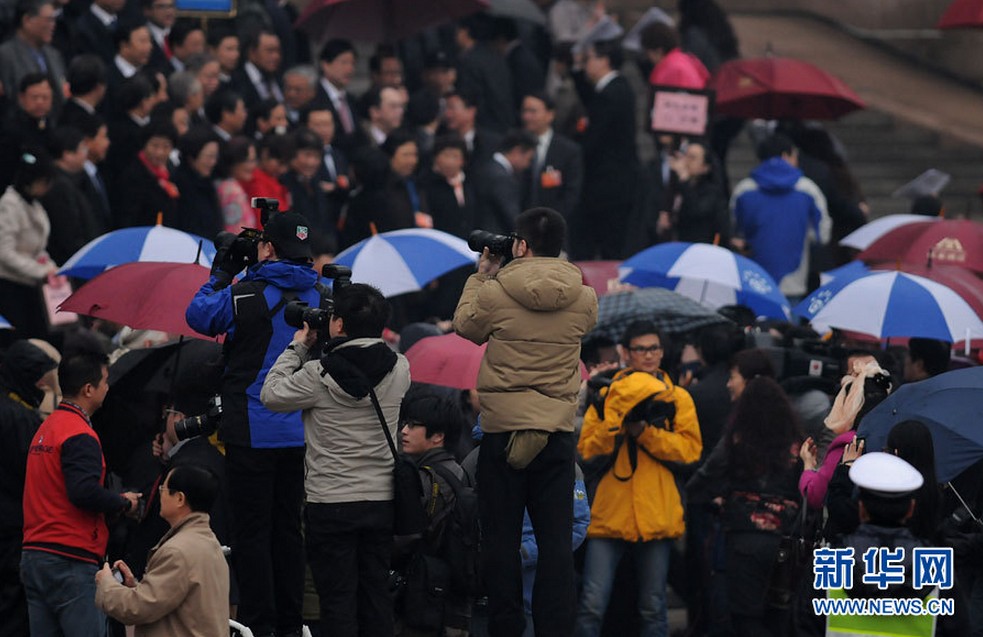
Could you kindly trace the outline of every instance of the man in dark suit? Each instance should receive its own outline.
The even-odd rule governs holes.
[[[460,51],[457,70],[457,88],[461,91],[472,95],[479,107],[477,124],[502,134],[516,123],[512,77],[504,57],[489,44],[494,35],[494,22],[487,16],[477,15],[469,18],[457,26],[456,38]]]
[[[522,175],[531,165],[536,149],[536,139],[526,131],[511,131],[505,137],[492,159],[479,168],[476,181],[476,197],[478,204],[476,227],[505,235],[513,230],[516,217],[522,212]]]
[[[523,97],[531,93],[543,91],[547,72],[538,58],[520,37],[515,19],[500,16],[496,21],[496,45],[500,52],[504,56],[512,77],[512,90],[515,101],[515,110],[520,110],[522,105]]]
[[[108,130],[112,143],[106,160],[105,173],[110,180],[109,186],[111,203],[117,187],[116,182],[126,167],[135,162],[143,143],[143,129],[150,123],[150,112],[153,108],[154,90],[150,80],[142,74],[137,74],[123,83],[116,97],[117,106],[121,114],[109,124]]]
[[[587,127],[580,141],[586,167],[582,203],[572,228],[571,249],[574,260],[593,259],[599,255],[604,259],[624,259],[624,242],[628,221],[635,198],[637,179],[637,157],[635,141],[635,103],[634,94],[627,80],[618,73],[623,57],[620,40],[603,40],[589,44],[580,61],[583,69],[574,76],[580,98],[587,110]]]
[[[363,131],[358,124],[356,101],[347,91],[348,86],[355,73],[356,53],[351,41],[340,39],[330,39],[322,48],[320,58],[321,79],[318,86],[315,103],[326,106],[332,111],[336,125],[335,145],[351,157],[356,148],[365,144],[367,140]]]
[[[330,110],[325,106],[313,106],[301,113],[300,126],[309,128],[320,140],[322,145],[322,154],[320,166],[316,175],[316,181],[326,194],[330,210],[330,218],[337,220],[341,213],[342,208],[347,201],[350,190],[349,161],[345,154],[333,144],[337,128]]]
[[[73,124],[82,132],[88,151],[88,156],[84,165],[86,179],[82,181],[80,187],[87,198],[92,212],[93,223],[97,237],[113,229],[113,221],[108,188],[100,168],[106,158],[110,144],[107,125],[100,115],[93,114],[77,118]]]
[[[51,0],[21,0],[17,5],[15,16],[16,34],[0,46],[0,80],[8,94],[12,92],[24,76],[30,73],[44,73],[48,78],[53,90],[53,112],[57,114],[60,110],[64,100],[62,89],[65,73],[64,63],[60,54],[51,44],[56,22],[55,7]]]
[[[143,72],[149,61],[152,48],[152,40],[149,29],[145,24],[135,23],[121,23],[116,29],[112,36],[117,52],[110,63],[107,70],[107,82],[109,97],[104,103],[104,110],[110,114],[116,111],[115,93],[125,80]],[[147,76],[152,78],[152,74],[148,71]]]
[[[148,67],[167,76],[178,69],[171,63],[172,53],[170,49],[168,38],[177,18],[175,0],[142,0],[143,14],[146,19],[151,36],[152,48],[148,63]]]
[[[476,123],[478,110],[477,105],[473,97],[463,91],[456,91],[446,94],[445,99],[444,124],[447,131],[454,133],[461,137],[465,142],[468,152],[465,170],[469,171],[474,167],[482,165],[491,159],[492,155],[497,151],[502,137],[492,130],[476,128]]]
[[[40,73],[26,74],[21,80],[17,95],[17,105],[7,114],[0,137],[0,189],[10,184],[21,161],[21,153],[30,150],[33,154],[46,149],[51,128],[52,90],[47,76]]]
[[[281,60],[281,50],[279,37],[269,29],[261,29],[244,42],[247,59],[244,65],[232,74],[231,85],[244,99],[247,111],[263,100],[272,98],[283,104],[284,96],[278,77]]]
[[[94,114],[107,93],[106,66],[99,57],[92,54],[84,54],[73,58],[66,73],[66,78],[72,97],[65,103],[59,118],[59,124],[78,127],[78,121]]]
[[[100,56],[105,64],[111,65],[117,51],[114,40],[114,34],[118,26],[119,19],[118,15],[125,5],[125,0],[94,0],[87,11],[83,13],[76,23],[74,48],[77,53],[92,53]]]
[[[40,199],[51,223],[51,232],[47,246],[48,253],[56,263],[62,264],[89,241],[97,236],[95,219],[88,199],[82,190],[82,180],[87,179],[84,169],[88,151],[82,132],[73,127],[60,127],[51,132],[49,148],[55,163],[55,176],[47,193]]]
[[[521,115],[524,129],[536,137],[537,143],[536,153],[526,185],[525,202],[524,208],[545,207],[554,209],[561,213],[569,224],[573,219],[581,196],[583,177],[583,159],[580,148],[576,143],[554,131],[555,106],[551,98],[544,92],[535,92],[524,97]]]

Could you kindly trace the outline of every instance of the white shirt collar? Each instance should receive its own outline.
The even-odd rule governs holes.
[[[618,76],[618,71],[611,71],[601,78],[597,83],[595,87],[596,92],[600,92],[604,90],[609,83],[616,77]]]
[[[475,130],[473,128],[462,136],[469,151],[473,151],[474,146]]]
[[[539,136],[538,141],[537,153],[538,153],[540,161],[545,161],[545,157],[554,135],[553,129],[549,128],[545,133]]]
[[[138,126],[143,127],[147,126],[150,122],[151,118],[148,116],[139,116],[131,114],[129,115],[131,120],[135,122]]]
[[[265,81],[262,73],[251,61],[247,61],[244,65],[244,69],[248,77],[253,84],[261,84]]]
[[[496,152],[493,156],[493,160],[498,163],[506,169],[510,175],[514,175],[514,168],[506,157],[500,152]]]
[[[95,163],[90,160],[86,160],[84,165],[84,169],[87,174],[91,179],[95,179],[98,174],[98,168]]]
[[[122,57],[121,55],[117,54],[114,59],[114,63],[125,79],[131,78],[137,73],[138,69]]]
[[[90,10],[105,27],[108,27],[117,20],[117,16],[109,13],[95,3],[90,5]]]
[[[78,105],[86,112],[89,114],[95,114],[95,108],[87,102],[76,97],[72,97],[72,101]]]
[[[165,28],[157,25],[150,21],[146,23],[154,40],[160,48],[164,49],[165,41],[170,32],[170,28]]]
[[[232,135],[220,127],[221,126],[214,125],[212,127],[213,132],[220,137],[223,141],[227,141],[231,139]]]
[[[380,146],[386,142],[387,136],[384,132],[374,125],[369,125],[369,132],[373,140],[376,144]]]
[[[326,78],[322,77],[320,81],[323,88],[334,104],[340,99],[344,99],[346,94],[344,90],[337,88]]]
[[[173,66],[176,72],[181,72],[186,70],[186,66],[181,60],[176,57],[178,56],[172,56],[170,60],[171,65]]]

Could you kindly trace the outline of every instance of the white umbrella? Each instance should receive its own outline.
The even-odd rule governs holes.
[[[928,217],[923,215],[907,214],[893,214],[878,218],[862,226],[849,234],[839,241],[839,245],[863,251],[881,237],[896,228],[913,223],[928,223],[940,221],[940,217]]]

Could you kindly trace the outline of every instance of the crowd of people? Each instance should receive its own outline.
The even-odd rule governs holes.
[[[637,47],[623,48],[623,31],[598,0],[549,1],[547,26],[482,14],[370,51],[368,87],[355,96],[362,49],[335,37],[313,52],[289,3],[243,3],[235,20],[178,18],[173,0],[21,1],[6,18],[0,65],[5,98],[0,161],[0,312],[12,325],[0,365],[0,635],[101,635],[135,625],[138,635],[225,635],[233,618],[259,636],[328,635],[669,635],[668,606],[681,598],[689,635],[822,635],[827,619],[814,613],[812,571],[782,569],[783,544],[794,535],[815,546],[954,547],[956,613],[934,626],[941,634],[966,635],[983,630],[979,462],[947,486],[936,483],[931,431],[915,420],[896,425],[883,452],[865,449],[855,432],[862,419],[902,383],[920,382],[949,370],[951,344],[913,337],[904,349],[821,343],[830,374],[816,379],[800,367],[815,334],[805,327],[758,321],[746,307],[720,310],[731,322],[686,333],[663,333],[655,316],[631,323],[615,342],[593,334],[599,302],[572,260],[617,259],[669,239],[720,244],[754,257],[791,300],[806,295],[817,269],[838,257],[822,247],[864,223],[867,207],[832,138],[820,128],[795,122],[756,130],[759,167],[730,187],[725,154],[744,121],[718,117],[703,138],[653,134],[654,160],[640,162],[636,92],[658,86],[703,89],[711,72],[740,53],[732,28],[714,0],[680,0],[678,26],[658,17],[640,28]],[[79,247],[113,229],[158,223],[212,239],[250,227],[248,255],[220,238],[210,278],[187,307],[187,325],[224,343],[173,343],[171,336],[85,319],[72,328],[49,329],[39,291]],[[335,253],[378,231],[431,227],[465,238],[477,228],[509,236],[509,254],[484,250],[476,265],[446,275],[422,292],[392,299],[336,270],[330,289],[319,274]],[[487,347],[473,390],[414,384],[405,353],[418,339],[450,332]],[[250,204],[253,196],[276,200],[280,211],[265,217]]]

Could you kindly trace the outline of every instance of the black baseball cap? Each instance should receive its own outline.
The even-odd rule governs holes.
[[[301,214],[288,211],[271,215],[264,228],[262,235],[262,240],[271,242],[276,250],[277,257],[281,259],[300,260],[313,260],[310,244],[310,227],[306,218]]]

